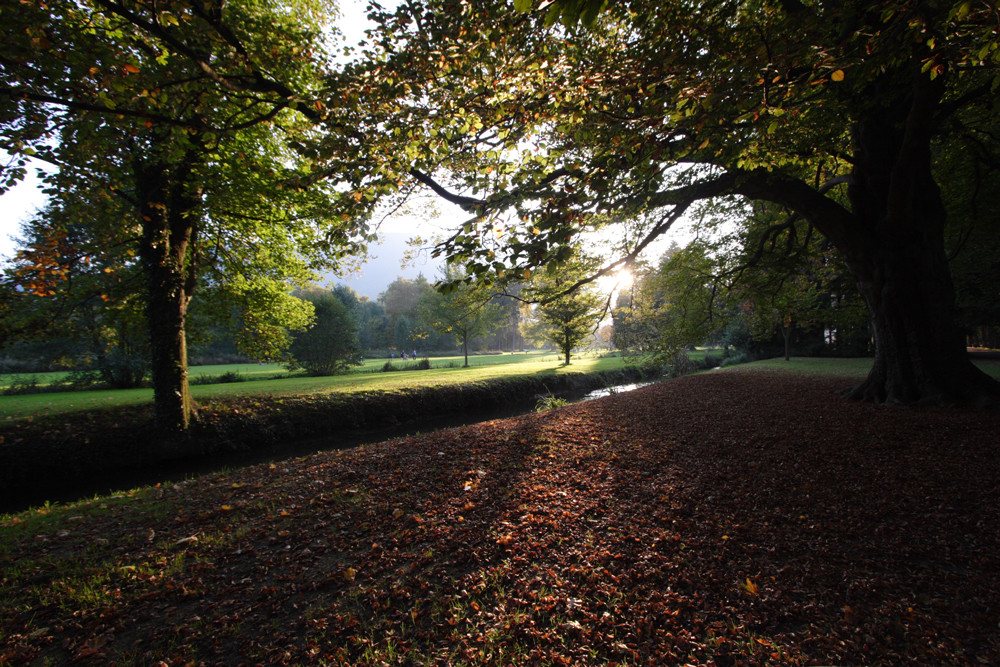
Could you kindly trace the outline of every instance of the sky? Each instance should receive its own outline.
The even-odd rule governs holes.
[[[28,177],[12,189],[0,196],[0,258],[6,259],[13,256],[15,248],[14,238],[18,235],[21,222],[29,217],[36,208],[44,205],[45,198],[38,189],[37,182],[34,169],[29,169]]]

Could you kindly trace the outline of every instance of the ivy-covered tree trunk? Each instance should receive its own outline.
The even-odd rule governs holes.
[[[856,398],[888,403],[982,401],[1000,396],[1000,385],[976,368],[968,358],[964,334],[957,325],[955,292],[944,247],[945,207],[933,174],[930,138],[938,91],[922,76],[903,105],[873,113],[855,128],[855,164],[848,196],[861,233],[850,247],[841,247],[871,314],[875,341],[875,363],[866,381],[849,394]]]
[[[200,190],[187,187],[192,164],[186,161],[172,169],[158,162],[136,166],[139,187],[139,210],[142,223],[141,256],[147,280],[147,311],[154,399],[155,425],[160,432],[182,432],[189,427],[192,414],[192,402],[189,389],[186,338],[186,315],[194,285],[194,266],[190,256],[195,235]]]

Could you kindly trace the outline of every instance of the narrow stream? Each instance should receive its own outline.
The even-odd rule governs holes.
[[[341,435],[306,439],[278,444],[249,451],[217,455],[205,460],[184,460],[171,467],[177,470],[165,471],[162,466],[151,476],[152,480],[141,483],[154,483],[167,474],[170,481],[195,475],[260,463],[310,455],[319,452],[340,450],[457,427],[526,414],[534,411],[538,396],[523,404],[428,418],[424,420],[412,421],[396,426],[346,432]],[[653,383],[645,382],[608,387],[581,394],[558,394],[572,403],[578,403],[633,390]]]
[[[51,489],[41,488],[29,497],[23,496],[11,503],[1,503],[0,512],[14,512],[49,502],[69,502],[97,495],[104,495],[139,486],[160,483],[173,483],[193,476],[314,454],[319,452],[342,450],[368,444],[492,420],[516,416],[534,411],[537,398],[523,404],[437,417],[392,427],[347,432],[342,435],[278,443],[248,451],[219,454],[210,457],[184,459],[160,463],[155,469],[111,472],[106,475],[92,475],[70,486],[62,485],[57,492]],[[633,390],[652,383],[647,382],[616,386],[574,395],[559,394],[573,404]]]
[[[630,391],[655,383],[651,381],[616,386],[599,389],[590,392],[580,398],[575,400],[571,400],[572,403],[584,402],[586,401]]]

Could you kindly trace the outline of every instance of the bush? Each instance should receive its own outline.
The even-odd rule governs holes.
[[[681,351],[675,354],[672,360],[669,373],[670,377],[675,378],[681,377],[698,371],[698,366],[689,358],[685,352]]]
[[[100,384],[99,379],[94,372],[84,369],[77,369],[70,372],[67,376],[66,381],[69,385],[69,389],[81,391],[98,388]]]
[[[726,367],[739,364],[747,363],[749,360],[745,352],[740,352],[733,355],[727,357],[722,361],[721,366]]]
[[[7,388],[3,390],[0,394],[10,396],[36,394],[61,392],[80,389],[87,389],[93,387],[93,382],[88,382],[78,379],[74,379],[75,374],[71,374],[65,380],[48,384],[40,384],[38,378],[34,375],[27,377],[15,377]]]
[[[549,410],[566,406],[570,403],[567,399],[557,397],[551,394],[541,397],[537,402],[535,408],[535,412],[543,412]]]
[[[97,371],[100,375],[101,380],[109,386],[118,389],[126,389],[142,386],[145,379],[150,370],[149,361],[140,355],[127,353],[118,349],[114,349],[98,361]]]
[[[229,371],[218,375],[202,375],[190,379],[190,384],[195,385],[205,385],[243,382],[247,381],[247,378],[234,371]]]
[[[3,395],[13,396],[40,393],[44,391],[45,387],[39,385],[37,376],[21,377],[14,377],[9,386],[3,391]]]
[[[407,364],[393,365],[392,361],[388,361],[382,366],[381,371],[384,372],[403,371],[426,370],[431,369],[431,364],[429,358],[425,358],[413,363]],[[453,363],[448,365],[454,367],[456,364]]]
[[[346,373],[351,366],[361,365],[361,353],[358,335],[358,326],[352,314],[333,291],[308,292],[301,297],[311,302],[316,315],[313,324],[303,332],[293,332],[290,353],[292,360],[288,365],[289,370],[303,368],[310,376],[325,376]]]
[[[709,370],[720,366],[723,360],[722,357],[713,355],[707,352],[704,356],[703,359],[696,363],[700,370]]]

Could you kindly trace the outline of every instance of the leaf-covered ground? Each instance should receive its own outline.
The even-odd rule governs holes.
[[[691,377],[568,408],[336,453],[316,455],[65,507],[47,508],[5,518],[0,529],[0,664],[393,664],[639,665],[644,664],[1000,664],[1000,413],[931,408],[899,409],[847,402],[833,394],[845,380],[724,372]]]

